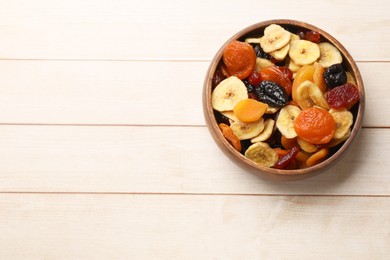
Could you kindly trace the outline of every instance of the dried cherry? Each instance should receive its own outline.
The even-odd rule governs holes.
[[[269,105],[273,107],[281,107],[287,104],[288,100],[288,95],[284,89],[283,87],[282,87],[278,84],[272,81],[264,80],[266,81],[262,81],[259,85],[255,87],[254,91],[258,98],[258,100]]]
[[[278,160],[274,166],[273,167],[277,169],[283,169],[289,165],[295,158],[299,152],[299,148],[296,146],[294,146],[291,150],[284,155],[280,156]]]
[[[252,85],[258,85],[262,80],[261,76],[258,72],[254,71],[250,74],[252,75],[249,75],[248,79],[248,83]]]
[[[326,96],[328,104],[329,104],[331,108],[338,109],[345,108],[349,110],[359,99],[359,92],[356,86],[350,83],[347,83],[340,86],[334,88],[328,91]]]
[[[327,86],[329,88],[333,88],[337,86],[339,86],[346,83],[347,81],[347,76],[342,64],[334,64],[332,65],[326,69],[323,75]]]
[[[315,31],[307,31],[304,35],[304,39],[315,43],[320,43],[321,39],[321,37],[319,33]]]

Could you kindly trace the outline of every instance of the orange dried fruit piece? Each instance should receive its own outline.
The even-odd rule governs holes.
[[[329,153],[329,149],[325,148],[324,148],[313,154],[308,158],[306,162],[306,166],[310,167],[315,165],[325,160],[327,157]]]
[[[298,145],[297,142],[297,138],[286,138],[286,137],[282,135],[281,138],[281,144],[284,148],[288,150],[293,148],[293,147]]]
[[[244,99],[240,101],[234,106],[233,111],[236,117],[241,121],[247,123],[253,122],[258,120],[263,116],[266,111],[268,107],[268,105],[266,104],[253,99]]]
[[[322,67],[322,65],[318,63],[315,63],[314,66],[313,80],[314,82],[319,88],[323,93],[325,93],[327,89],[326,83],[324,78],[323,75],[325,71],[324,67]]]
[[[245,42],[241,42],[236,40],[228,44],[225,49],[223,55],[223,61],[230,75],[238,77],[240,79],[245,79],[251,74],[254,69],[256,61],[256,54],[254,48],[249,44]]]
[[[310,156],[311,155],[305,152],[299,151],[296,157],[297,160],[301,162],[306,163],[306,162]]]
[[[314,65],[304,65],[306,66],[302,66],[297,72],[294,78],[294,80],[292,84],[292,90],[291,95],[292,93],[292,98],[297,104],[297,90],[298,86],[302,84],[304,81],[308,80],[312,82],[314,82],[313,76],[315,70]]]
[[[273,148],[275,151],[279,156],[280,157],[286,155],[289,151],[290,150],[286,150],[279,148]]]
[[[290,95],[292,87],[292,84],[290,79],[288,75],[279,67],[274,66],[270,67],[267,67],[260,71],[261,78],[262,82],[266,80],[274,82],[281,86],[286,91],[287,95]]]
[[[223,135],[230,144],[239,152],[241,152],[241,143],[237,136],[233,133],[232,129],[227,125],[223,123],[221,123],[218,125]]]
[[[295,120],[294,124],[294,128],[298,136],[304,140],[313,144],[324,144],[329,142],[333,137],[335,130],[336,126],[335,121],[333,117],[329,112],[324,109],[317,107],[313,107],[302,111]]]

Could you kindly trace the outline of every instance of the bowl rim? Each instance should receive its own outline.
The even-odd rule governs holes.
[[[285,19],[274,19],[260,22],[249,26],[241,30],[228,39],[221,47],[214,56],[210,63],[204,82],[203,90],[202,94],[203,112],[207,127],[214,140],[222,151],[231,159],[245,168],[257,174],[263,174],[291,176],[302,175],[313,175],[310,173],[318,173],[334,165],[345,153],[351,145],[360,131],[361,130],[365,107],[365,97],[363,81],[359,70],[354,60],[350,54],[342,44],[327,32],[311,24],[297,20]],[[355,79],[359,92],[360,98],[356,116],[350,136],[338,150],[327,159],[320,163],[310,167],[301,169],[289,170],[270,168],[262,166],[252,161],[239,152],[234,149],[223,136],[218,126],[214,116],[214,112],[211,104],[212,80],[217,67],[222,57],[223,52],[225,48],[231,41],[240,39],[244,36],[249,34],[254,31],[263,29],[270,24],[275,24],[300,27],[305,29],[314,30],[320,33],[323,38],[337,47],[340,51],[343,57],[343,63],[348,64]]]

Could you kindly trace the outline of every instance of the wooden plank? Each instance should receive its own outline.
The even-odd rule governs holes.
[[[0,224],[0,258],[6,259],[179,259],[296,259],[298,255],[300,259],[385,259],[389,256],[390,202],[388,198],[301,197],[206,196],[102,195],[47,195],[3,194],[0,198],[1,219]]]
[[[333,167],[320,175],[306,180],[289,182],[272,180],[250,174],[227,159],[214,143],[205,127],[104,127],[50,126],[0,126],[0,192],[103,192],[144,193],[217,193],[240,194],[316,194],[339,195],[390,195],[390,182],[388,153],[390,153],[390,129],[364,129],[358,140],[341,161]]]
[[[327,15],[318,15],[318,11],[308,12],[304,7],[313,5],[312,0],[302,0],[296,5],[287,0],[279,1],[269,1],[265,3],[254,0],[247,0],[239,3],[222,1],[198,1],[184,4],[175,0],[159,2],[148,0],[138,2],[128,1],[89,0],[85,1],[40,1],[15,0],[15,1],[0,1],[0,57],[8,59],[92,59],[181,60],[192,59],[209,60],[223,43],[235,33],[252,24],[277,17],[301,20],[314,24],[335,36],[351,53],[358,60],[390,60],[387,44],[390,40],[387,0],[359,1],[319,1],[314,8]]]
[[[0,78],[1,91],[0,100],[0,123],[14,123],[79,124],[114,124],[205,125],[201,103],[201,99],[204,76],[210,62],[119,62],[109,61],[105,62],[79,61],[0,61],[0,70],[3,74]],[[390,63],[366,62],[359,62],[359,66],[365,83],[367,99],[365,126],[390,126],[390,117],[382,115],[390,113],[390,104],[387,98],[383,93],[383,86],[389,85],[390,81],[386,72],[390,70]]]

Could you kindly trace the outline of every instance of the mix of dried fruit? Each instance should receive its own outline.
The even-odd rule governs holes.
[[[243,41],[233,41],[228,44],[223,53],[223,57],[213,78],[212,104],[221,132],[232,146],[251,160],[263,166],[279,169],[298,169],[312,166],[323,161],[341,144],[350,136],[354,118],[351,110],[359,100],[359,92],[352,74],[345,69],[340,51],[332,44],[324,40],[317,31],[288,29],[276,24],[272,24],[265,28],[262,36],[247,38]]]

